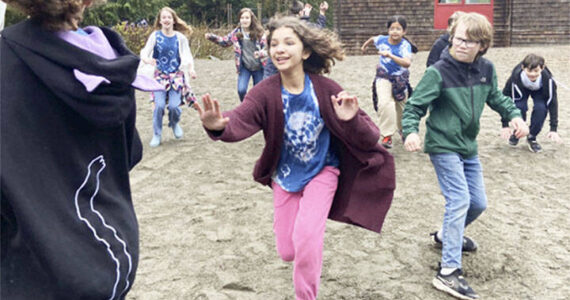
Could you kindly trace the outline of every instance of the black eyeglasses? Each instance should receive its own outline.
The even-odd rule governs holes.
[[[471,48],[475,46],[480,43],[480,41],[468,40],[453,36],[453,43],[458,46],[459,46],[463,43],[464,43],[466,47]]]

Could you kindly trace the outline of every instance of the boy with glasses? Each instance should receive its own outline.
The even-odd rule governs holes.
[[[451,28],[451,46],[444,50],[440,60],[426,70],[414,93],[405,106],[402,123],[405,140],[404,147],[409,151],[416,151],[420,149],[421,141],[418,133],[419,121],[429,110],[430,114],[426,122],[427,131],[425,137],[424,151],[429,154],[446,202],[442,229],[432,234],[435,241],[442,246],[442,256],[440,269],[432,282],[436,288],[461,299],[475,299],[480,298],[462,276],[461,251],[473,251],[477,249],[477,243],[463,235],[465,227],[471,223],[485,210],[487,203],[481,165],[477,153],[477,144],[476,139],[480,126],[479,121],[486,103],[506,120],[510,120],[515,136],[519,138],[528,135],[528,127],[521,117],[520,112],[509,98],[503,95],[498,88],[496,72],[492,63],[481,57],[491,45],[493,31],[491,25],[483,15],[476,13],[466,13],[458,18]]]

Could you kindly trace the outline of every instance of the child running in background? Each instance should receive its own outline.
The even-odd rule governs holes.
[[[533,99],[533,106],[530,125],[530,132],[527,138],[529,150],[536,153],[543,151],[536,139],[544,124],[547,114],[550,113],[550,130],[546,137],[560,144],[562,140],[557,132],[558,118],[558,114],[557,87],[550,71],[545,65],[545,61],[543,57],[533,54],[529,54],[513,70],[511,75],[507,81],[503,90],[503,94],[512,98],[516,106],[521,111],[522,117],[525,122],[528,109],[527,101],[530,95]],[[509,144],[513,146],[517,145],[519,141],[515,134],[511,134],[507,120],[502,119],[502,137],[509,140]]]
[[[403,123],[406,151],[419,151],[421,143],[418,133],[420,119],[429,112],[426,128],[424,151],[429,154],[437,176],[441,190],[446,202],[442,228],[432,234],[435,242],[442,246],[441,266],[432,282],[436,288],[461,299],[478,299],[478,295],[468,284],[462,274],[462,251],[475,251],[478,245],[471,239],[464,235],[464,230],[486,209],[487,203],[481,165],[478,155],[476,138],[480,127],[479,121],[486,103],[514,126],[515,137],[520,138],[528,134],[528,128],[522,118],[520,112],[508,97],[502,95],[497,85],[497,76],[493,64],[482,57],[491,45],[493,33],[492,26],[483,14],[467,13],[458,18],[452,26],[451,33],[452,46],[443,52],[440,60],[427,69],[405,107],[403,115]]]
[[[336,83],[320,74],[329,72],[335,59],[339,60],[345,57],[340,43],[330,31],[314,28],[295,17],[283,17],[269,22],[269,54],[280,74],[266,79],[250,91],[242,104],[233,110],[222,114],[218,101],[205,94],[202,99],[204,107],[197,105],[201,120],[211,138],[228,142],[240,141],[262,130],[265,138],[265,146],[253,172],[254,179],[260,183],[272,187],[274,203],[274,228],[277,250],[282,260],[295,262],[293,276],[296,298],[305,300],[316,299],[321,275],[324,235],[327,216],[333,219],[380,232],[384,218],[390,206],[395,186],[394,158],[378,144],[379,132],[373,121],[359,108],[356,96],[351,96]]]
[[[436,40],[432,46],[427,59],[426,64],[426,68],[432,65],[440,59],[441,54],[446,47],[451,46],[450,41],[450,35],[449,31],[453,23],[460,15],[465,12],[459,11],[455,11],[448,19],[448,24],[447,31],[443,34]]]
[[[139,256],[139,233],[129,185],[129,172],[142,158],[142,146],[135,125],[136,114],[135,87],[149,91],[163,89],[153,79],[135,75],[140,59],[130,51],[119,34],[104,27],[78,27],[85,8],[92,4],[92,0],[3,0],[29,15],[29,19],[4,29],[0,43],[1,61],[0,101],[1,155],[1,280],[0,299],[124,299],[134,282]]]
[[[153,93],[154,108],[153,113],[153,136],[150,142],[150,147],[156,147],[160,145],[162,138],[162,121],[168,96],[168,115],[169,121],[168,126],[172,128],[176,139],[182,138],[184,132],[179,124],[182,111],[180,107],[185,101],[192,105],[196,99],[189,85],[189,79],[197,77],[194,68],[194,63],[187,36],[191,36],[192,30],[185,22],[178,17],[174,10],[168,7],[163,7],[157,15],[154,25],[155,30],[150,35],[140,54],[142,62],[155,66],[154,77],[167,91]]]
[[[393,16],[387,21],[388,35],[380,35],[372,37],[365,41],[361,48],[364,53],[369,43],[374,43],[380,55],[380,59],[376,71],[376,75],[373,84],[373,96],[374,108],[378,113],[380,134],[382,138],[382,145],[386,148],[392,148],[392,136],[398,131],[401,135],[401,116],[408,96],[407,92],[409,84],[409,77],[410,73],[408,69],[411,65],[412,61],[412,44],[403,37],[406,33],[407,23],[405,18],[401,16]]]
[[[250,8],[242,8],[238,14],[239,22],[238,26],[231,32],[227,36],[223,37],[210,33],[205,33],[205,38],[223,47],[233,46],[235,54],[235,63],[238,75],[237,89],[240,101],[243,101],[248,89],[250,78],[253,78],[253,84],[254,86],[263,80],[263,71],[266,52],[262,51],[266,46],[266,39],[263,28]]]
[[[329,6],[327,1],[322,2],[319,7],[319,15],[316,23],[310,23],[310,11],[312,10],[312,6],[308,3],[304,5],[301,1],[292,1],[290,5],[289,12],[290,15],[299,17],[302,20],[313,26],[317,26],[319,28],[326,28],[326,11],[328,10]],[[278,71],[273,64],[271,59],[267,59],[265,64],[263,77],[264,79],[270,76],[278,73]]]

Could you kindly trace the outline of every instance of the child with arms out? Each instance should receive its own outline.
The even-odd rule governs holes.
[[[218,36],[211,33],[206,33],[205,38],[223,47],[233,46],[235,54],[235,63],[238,75],[237,89],[240,101],[243,101],[248,89],[250,78],[253,78],[253,84],[254,86],[263,80],[265,59],[266,36],[264,30],[251,9],[247,8],[242,8],[238,14],[239,22],[238,26],[225,37]]]
[[[392,137],[397,131],[401,133],[401,120],[402,112],[408,96],[407,92],[409,84],[409,68],[412,62],[412,45],[404,36],[406,32],[407,24],[406,19],[401,16],[393,16],[387,21],[388,35],[380,35],[372,37],[365,41],[361,48],[363,53],[370,43],[374,43],[380,55],[380,59],[376,69],[376,73],[373,85],[373,98],[374,106],[378,114],[380,132],[382,139],[382,145],[387,148],[392,148]]]
[[[533,108],[530,123],[530,132],[527,138],[528,147],[530,151],[537,153],[542,151],[541,145],[537,142],[536,138],[543,126],[548,112],[550,115],[550,130],[547,135],[548,138],[557,143],[562,143],[562,140],[557,132],[558,116],[557,86],[550,71],[545,65],[545,61],[543,57],[533,54],[529,54],[513,70],[511,75],[507,81],[503,90],[503,94],[512,98],[516,107],[520,109],[523,120],[526,120],[528,107],[527,103],[530,95],[533,99]],[[514,133],[512,135],[507,120],[502,119],[502,137],[509,140],[509,144],[513,146],[517,145],[519,140]]]
[[[269,26],[269,55],[279,71],[279,76],[273,76],[266,79],[250,91],[241,105],[229,112],[221,113],[218,101],[206,95],[202,98],[204,107],[196,106],[204,127],[213,139],[231,142],[242,140],[262,130],[266,141],[265,147],[255,167],[253,175],[255,180],[273,188],[274,210],[274,228],[277,250],[282,260],[294,262],[294,286],[297,299],[316,299],[320,280],[326,217],[380,232],[384,218],[390,205],[395,185],[394,158],[377,143],[379,136],[378,130],[370,118],[359,108],[357,98],[349,94],[333,81],[318,74],[329,72],[335,59],[342,59],[344,55],[339,42],[330,31],[313,28],[294,16],[271,20]]]
[[[432,234],[436,243],[442,244],[441,266],[432,282],[436,288],[461,299],[478,299],[478,295],[467,283],[462,274],[461,251],[475,251],[478,245],[471,239],[464,236],[464,229],[476,219],[485,210],[487,203],[481,165],[477,152],[476,138],[480,128],[479,121],[486,103],[514,126],[514,135],[518,138],[528,135],[528,128],[522,119],[519,111],[508,97],[502,95],[497,85],[497,77],[493,64],[482,57],[491,45],[493,32],[491,25],[484,16],[476,13],[466,13],[459,17],[452,26],[451,33],[452,46],[444,51],[440,60],[430,67],[426,71],[406,105],[403,115],[403,133],[405,137],[405,149],[409,151],[419,151],[421,142],[418,133],[420,119],[430,112],[426,125],[424,152],[428,153],[435,170],[441,190],[446,202],[442,229]]]

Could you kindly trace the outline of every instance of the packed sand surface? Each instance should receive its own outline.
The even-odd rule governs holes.
[[[252,175],[253,166],[264,145],[262,133],[244,141],[231,144],[211,141],[203,131],[196,111],[184,107],[181,124],[185,133],[183,139],[176,141],[164,117],[163,144],[156,148],[147,147],[152,135],[152,108],[146,93],[139,93],[137,124],[145,147],[143,159],[131,173],[132,194],[140,224],[140,259],[136,280],[128,299],[150,300],[163,299],[250,299],[269,300],[294,299],[291,264],[282,262],[276,253],[272,224],[272,190],[253,181]],[[465,232],[480,244],[477,252],[463,255],[463,266],[467,280],[483,299],[568,299],[570,292],[570,192],[568,186],[570,170],[570,45],[529,48],[491,48],[485,56],[495,64],[501,89],[514,66],[531,52],[543,55],[559,84],[559,132],[565,143],[556,144],[546,139],[548,120],[538,138],[545,151],[538,154],[530,152],[524,139],[515,148],[499,137],[500,117],[487,106],[482,117],[478,140],[488,199],[488,209]],[[325,237],[324,260],[319,299],[452,299],[431,286],[441,254],[428,235],[440,227],[445,204],[431,163],[426,153],[408,153],[397,135],[392,152],[396,162],[397,190],[381,234],[328,220]],[[233,60],[218,61],[196,60],[196,68],[199,78],[191,83],[197,95],[209,93],[221,101],[222,109],[227,110],[238,105],[237,76]],[[361,107],[377,121],[371,102],[371,87],[378,56],[352,56],[336,64],[330,76],[349,92],[358,96]],[[415,54],[411,69],[411,83],[415,87],[424,72],[427,51]],[[423,139],[424,129],[423,122],[419,132]]]

